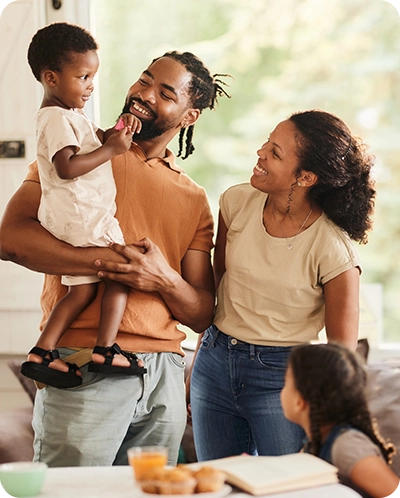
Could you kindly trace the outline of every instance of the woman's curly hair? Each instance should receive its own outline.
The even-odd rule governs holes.
[[[310,425],[311,439],[309,443],[309,448],[311,453],[318,456],[321,448],[321,426],[329,424],[335,425],[348,424],[366,434],[380,449],[386,461],[390,464],[396,448],[380,435],[376,421],[372,418],[368,407],[366,393],[366,372],[357,355],[342,345],[330,343],[328,344],[302,345],[292,348],[288,363],[293,375],[295,386],[310,408]]]
[[[318,178],[317,183],[310,188],[309,195],[310,199],[318,203],[326,214],[334,223],[347,232],[350,238],[361,243],[367,243],[367,233],[372,227],[371,216],[374,210],[374,201],[376,193],[371,175],[371,169],[374,163],[374,156],[367,154],[367,146],[358,138],[354,137],[349,129],[341,119],[327,112],[318,110],[312,110],[292,114],[289,119],[294,125],[297,131],[296,138],[298,146],[299,167],[297,173],[303,170],[313,172]]]

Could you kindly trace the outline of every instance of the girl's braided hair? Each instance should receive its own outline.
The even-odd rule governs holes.
[[[309,449],[311,453],[318,456],[321,448],[321,426],[328,424],[338,425],[343,424],[349,424],[364,433],[380,448],[384,458],[390,464],[396,448],[389,442],[384,440],[380,433],[376,422],[372,417],[368,407],[366,395],[366,382],[367,378],[365,369],[355,354],[345,347],[337,344],[329,343],[330,344],[303,345],[293,348],[289,360],[296,388],[300,393],[304,400],[309,403],[310,411],[310,425],[311,439],[309,443]]]

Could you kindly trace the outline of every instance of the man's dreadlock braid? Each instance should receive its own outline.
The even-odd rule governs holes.
[[[194,125],[190,125],[187,129],[186,136],[186,150],[185,154],[182,158],[183,160],[187,158],[188,156],[194,152],[195,148],[192,142],[193,135],[194,131]]]
[[[180,157],[183,149],[183,141],[185,132],[185,128],[181,128],[180,132],[179,133],[179,147],[177,156]]]
[[[200,114],[206,108],[213,110],[217,102],[218,98],[225,95],[230,99],[230,95],[222,88],[227,84],[219,78],[230,75],[224,74],[219,74],[211,75],[208,69],[204,66],[203,62],[190,52],[182,52],[172,51],[165,53],[162,57],[172,58],[184,66],[188,72],[192,73],[192,77],[189,88],[190,102],[192,107],[200,110]],[[179,146],[178,157],[182,156],[184,137],[186,132],[185,152],[181,159],[185,159],[194,152],[195,148],[192,141],[194,130],[194,124],[186,128],[181,128],[179,136]]]

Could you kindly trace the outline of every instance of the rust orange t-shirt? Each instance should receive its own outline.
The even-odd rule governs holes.
[[[169,150],[165,159],[156,158],[148,160],[139,145],[133,144],[127,153],[115,157],[112,162],[117,191],[116,201],[117,209],[116,216],[123,231],[126,243],[148,237],[158,246],[173,269],[181,274],[181,262],[188,249],[210,252],[213,245],[213,219],[205,190],[188,177],[181,168],[175,165],[175,158]],[[117,341],[124,350],[139,352],[173,352],[182,353],[180,344],[186,335],[177,328],[178,323],[172,316],[170,311],[158,293],[147,293],[130,289],[126,309],[120,325]],[[74,348],[94,347],[96,340],[100,314],[100,304],[105,284],[101,283],[97,297],[79,316],[57,345]],[[52,309],[66,292],[67,288],[61,284],[61,276],[45,275],[41,302],[43,313],[41,328],[45,324]],[[31,163],[26,180],[39,181],[36,163]]]

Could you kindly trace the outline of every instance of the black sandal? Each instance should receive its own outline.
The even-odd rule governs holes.
[[[56,359],[60,358],[58,350],[47,350],[34,346],[29,352],[29,354],[35,354],[42,357],[42,363],[38,363],[30,361],[24,362],[21,366],[21,372],[23,375],[41,383],[54,387],[61,388],[67,388],[76,387],[82,384],[82,378],[75,373],[79,368],[77,365],[66,362],[69,368],[68,372],[64,372],[50,368],[49,364]]]
[[[109,375],[119,374],[124,375],[142,375],[146,373],[147,369],[143,367],[139,367],[137,363],[138,359],[135,354],[122,350],[118,344],[115,343],[110,347],[95,346],[93,350],[93,354],[99,354],[104,356],[105,360],[103,364],[96,363],[92,361],[89,364],[88,371],[95,373],[99,373]],[[112,363],[113,359],[116,354],[121,354],[127,358],[130,364],[130,367],[118,366],[113,366]]]

